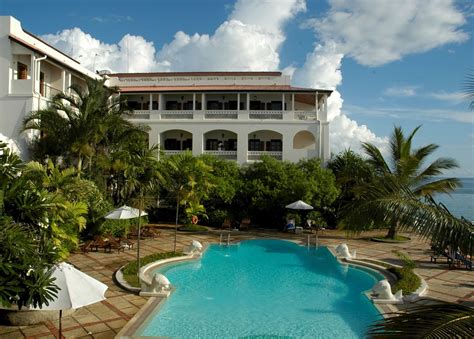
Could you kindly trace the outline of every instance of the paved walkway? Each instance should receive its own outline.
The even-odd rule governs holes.
[[[136,258],[136,250],[126,250],[125,252],[117,253],[90,252],[86,254],[78,253],[72,255],[68,260],[86,273],[108,285],[109,289],[106,293],[107,300],[79,309],[70,316],[63,317],[63,338],[113,338],[138,311],[148,299],[123,291],[112,282],[112,275],[115,270]],[[444,259],[437,263],[430,263],[430,252],[429,247],[425,242],[414,236],[412,241],[402,244],[394,244],[378,243],[367,240],[369,234],[365,234],[356,238],[347,238],[345,233],[337,231],[325,231],[320,237],[320,245],[336,246],[342,242],[347,243],[350,250],[356,249],[358,258],[367,257],[394,263],[400,263],[393,251],[398,250],[404,251],[417,262],[418,267],[416,271],[425,278],[429,286],[428,298],[432,298],[474,306],[474,272],[463,269],[449,269]],[[58,321],[48,321],[34,326],[0,326],[0,338],[58,338]],[[141,256],[158,252],[171,251],[173,246],[173,231],[169,229],[161,229],[161,236],[153,240],[149,239],[141,241]],[[252,231],[254,232],[232,232],[232,241],[255,238],[284,238],[305,242],[307,234],[287,234],[279,232],[274,232]],[[181,249],[195,239],[205,243],[219,242],[220,232],[210,232],[206,234],[187,234],[179,233],[178,238],[178,249]]]

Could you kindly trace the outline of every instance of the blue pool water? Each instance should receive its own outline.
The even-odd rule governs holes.
[[[233,338],[245,336],[274,336],[318,338],[342,338],[363,337],[367,326],[380,317],[379,313],[363,293],[384,277],[379,274],[374,274],[367,271],[348,267],[340,264],[325,247],[309,250],[290,242],[279,240],[252,240],[228,247],[211,245],[200,260],[164,267],[158,270],[167,276],[176,289],[159,311],[152,315],[138,334],[144,336]]]

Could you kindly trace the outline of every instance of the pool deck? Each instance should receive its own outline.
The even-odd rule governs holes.
[[[126,250],[119,253],[90,252],[86,254],[78,253],[72,254],[68,261],[86,273],[108,285],[106,300],[77,310],[71,315],[63,318],[63,338],[113,338],[143,306],[148,299],[125,291],[116,286],[112,279],[113,272],[128,262],[136,258],[136,250]],[[401,263],[393,251],[398,250],[405,252],[417,263],[416,272],[425,279],[429,287],[427,295],[418,304],[430,302],[434,299],[474,306],[474,271],[463,269],[450,269],[445,260],[440,260],[436,263],[430,263],[431,252],[427,243],[416,236],[407,234],[413,239],[409,242],[400,244],[378,243],[367,239],[375,233],[366,233],[349,239],[344,232],[328,230],[319,234],[319,244],[325,246],[336,246],[341,243],[346,243],[351,251],[356,248],[358,258],[372,258],[392,263]],[[36,325],[28,326],[0,326],[0,338],[58,338],[58,321],[48,321]],[[173,230],[163,225],[160,236],[155,239],[141,240],[141,257],[154,253],[173,250]],[[255,231],[231,232],[231,241],[260,238],[281,238],[306,243],[307,234],[290,234],[286,233],[254,230]],[[195,239],[204,243],[218,243],[221,231],[213,231],[205,234],[191,234],[180,232],[178,236],[178,249],[182,249]]]

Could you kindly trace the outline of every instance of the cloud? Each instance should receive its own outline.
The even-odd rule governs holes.
[[[436,92],[428,93],[428,96],[441,101],[445,101],[457,104],[457,103],[466,102],[468,101],[468,97],[467,97],[466,93],[458,92],[448,92],[442,91],[440,92]]]
[[[413,120],[420,121],[431,121],[435,122],[452,121],[464,123],[474,123],[474,116],[471,111],[465,110],[437,109],[409,107],[365,107],[354,105],[347,105],[346,109],[352,114],[365,115],[385,118],[389,117],[393,119]]]
[[[411,97],[416,95],[417,93],[418,86],[404,86],[398,87],[400,86],[393,86],[395,87],[390,87],[384,90],[384,95],[388,96],[399,97]]]
[[[371,0],[330,0],[330,8],[326,15],[321,18],[309,20],[305,25],[313,28],[322,41],[331,41],[337,44],[340,52],[355,59],[359,64],[370,66],[377,66],[400,59],[409,54],[425,52],[432,49],[450,43],[460,43],[468,40],[468,34],[459,28],[467,22],[462,12],[457,9],[453,0],[436,0],[432,1],[420,0],[379,0],[375,2]]]
[[[153,43],[146,41],[143,37],[127,34],[116,44],[108,44],[94,38],[90,35],[77,28],[63,30],[55,34],[42,35],[42,38],[57,48],[70,55],[81,63],[85,67],[91,70],[109,69],[118,72],[124,71],[135,72],[144,72],[153,70],[160,66],[155,60],[155,48]]]
[[[93,21],[100,23],[105,23],[114,22],[118,23],[123,22],[129,22],[133,21],[133,18],[132,17],[127,15],[127,16],[118,15],[114,14],[109,14],[111,15],[100,16],[96,16],[91,19]]]

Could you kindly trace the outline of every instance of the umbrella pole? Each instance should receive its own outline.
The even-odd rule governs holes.
[[[59,310],[59,339],[63,338],[62,337],[62,310]]]
[[[137,248],[137,272],[138,280],[140,280],[140,246],[141,228],[141,209],[140,207],[139,212],[138,229]]]

